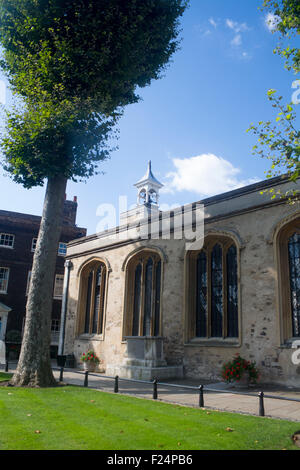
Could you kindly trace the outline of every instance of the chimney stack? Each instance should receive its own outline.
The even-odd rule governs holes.
[[[63,224],[66,225],[75,226],[76,224],[77,209],[78,205],[77,200],[77,196],[73,196],[73,201],[65,199],[64,205],[63,216]]]

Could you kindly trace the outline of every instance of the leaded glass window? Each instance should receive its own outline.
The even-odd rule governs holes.
[[[143,332],[143,336],[150,336],[151,334],[152,309],[153,282],[153,261],[151,257],[147,261],[146,267],[145,278],[145,296],[144,307]]]
[[[222,253],[222,249],[220,245],[215,245],[212,251],[211,260],[211,337],[222,337],[223,331],[223,272]]]
[[[155,305],[154,310],[155,308],[154,315],[154,336],[159,336],[160,328],[160,307],[161,287],[161,261],[159,260],[156,265],[155,287]]]
[[[88,278],[87,289],[86,299],[85,314],[85,324],[84,331],[85,333],[89,333],[90,327],[90,312],[91,308],[92,292],[93,277],[93,273],[92,270],[89,274]]]
[[[137,255],[128,263],[127,270],[127,299],[125,315],[124,332],[124,336],[159,336],[161,331],[160,322],[161,277],[161,261],[159,256],[155,253],[145,251]]]
[[[290,285],[291,309],[292,319],[293,337],[300,337],[300,234],[295,232],[289,239],[288,245],[289,261]]]
[[[291,339],[300,337],[300,218],[296,218],[282,227],[278,234],[277,240],[278,258],[279,262],[278,267],[280,310],[281,316],[280,320],[281,332],[281,339],[282,343],[289,343]]]
[[[105,296],[106,274],[106,268],[103,262],[93,262],[85,268],[82,274],[82,306],[84,313],[84,322],[82,332],[86,334],[103,334],[104,308]]]
[[[233,244],[228,250],[226,255],[227,267],[227,332],[227,337],[238,337],[238,287],[237,264],[237,252],[236,248]]]
[[[209,238],[200,252],[191,253],[189,259],[189,285],[188,289],[189,295],[188,303],[190,312],[189,315],[189,337],[206,338],[238,338],[239,334],[238,317],[238,272],[237,249],[230,239],[223,237]]]
[[[206,254],[203,250],[198,256],[197,261],[197,290],[196,295],[197,295],[196,318],[196,337],[207,337],[207,258]]]
[[[133,318],[132,336],[138,336],[139,334],[140,317],[141,299],[141,292],[142,270],[142,265],[143,264],[139,263],[136,268],[135,271],[134,292]]]

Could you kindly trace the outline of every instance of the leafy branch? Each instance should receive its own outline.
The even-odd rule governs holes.
[[[300,175],[300,164],[299,160],[300,154],[300,132],[296,127],[296,114],[294,104],[290,103],[286,105],[282,103],[283,96],[276,96],[276,90],[272,89],[268,91],[268,98],[271,102],[273,108],[277,110],[277,115],[274,122],[270,121],[265,122],[261,121],[257,125],[251,124],[247,132],[252,131],[254,135],[258,135],[258,142],[253,148],[253,154],[270,160],[271,166],[266,174],[267,178],[278,176],[284,174],[288,175],[291,181],[296,183]],[[293,195],[294,196],[300,192],[296,190],[292,190],[282,196]],[[275,189],[271,189],[269,192],[273,193],[272,198],[276,197]],[[281,191],[276,194],[282,195]]]
[[[300,51],[298,47],[284,46],[284,41],[288,40],[300,34],[300,4],[299,0],[264,0],[262,9],[266,9],[271,12],[276,23],[276,27],[274,27],[273,32],[277,32],[281,34],[281,39],[279,44],[274,51],[283,57],[286,61],[285,66],[289,71],[293,69],[295,73],[300,73]]]

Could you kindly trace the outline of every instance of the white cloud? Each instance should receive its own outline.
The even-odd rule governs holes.
[[[243,33],[244,33],[251,30],[250,29],[247,24],[248,23],[241,23],[234,21],[230,19],[226,19],[225,23],[228,28],[235,34],[230,42],[230,45],[232,49],[230,52],[234,54],[234,57],[236,57],[240,59],[245,59],[250,60],[251,56],[246,52],[241,52],[241,50],[240,49],[243,43]]]
[[[244,51],[243,53],[242,51],[242,59],[246,60],[250,60],[252,58],[251,54],[247,53],[249,52]]]
[[[242,38],[241,34],[237,34],[231,42],[231,45],[235,47],[241,46],[242,42]]]
[[[203,31],[202,35],[203,37],[211,35],[213,33],[209,30],[204,30],[206,31]]]
[[[278,22],[280,21],[280,18],[272,13],[269,12],[266,16],[265,19],[265,24],[267,28],[270,32],[273,32],[275,30],[276,30]]]
[[[177,191],[186,191],[193,192],[204,197],[208,197],[239,188],[258,181],[258,178],[243,179],[239,177],[241,170],[233,166],[229,161],[217,156],[213,154],[204,154],[197,156],[183,159],[175,158],[172,160],[176,170],[166,175],[167,180],[162,192],[169,193],[174,193]]]
[[[249,31],[249,29],[250,29],[246,23],[239,23],[234,21],[230,19],[226,19],[226,26],[231,29],[237,34],[243,32]]]
[[[214,28],[217,28],[217,22],[212,18],[211,19],[210,17],[209,22]]]

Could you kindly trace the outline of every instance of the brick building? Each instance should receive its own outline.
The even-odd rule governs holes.
[[[7,328],[6,332],[17,332],[22,333],[26,309],[27,293],[31,273],[33,257],[34,253],[40,225],[41,217],[27,214],[0,210],[0,302],[11,309],[8,317]],[[73,201],[65,200],[64,209],[63,223],[57,258],[56,272],[53,289],[52,332],[52,345],[56,346],[58,341],[61,307],[62,288],[64,269],[64,257],[66,253],[66,244],[70,241],[82,237],[86,235],[86,229],[76,227],[77,199],[75,196]]]

